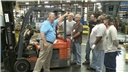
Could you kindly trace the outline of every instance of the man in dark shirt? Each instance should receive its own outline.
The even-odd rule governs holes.
[[[81,67],[81,50],[82,36],[83,26],[80,22],[80,20],[81,16],[78,14],[76,14],[75,18],[76,24],[74,24],[72,29],[71,33],[72,47],[73,45],[72,49],[73,55],[73,59],[72,64],[76,64],[75,68],[76,67]]]
[[[91,21],[90,19],[89,26],[89,30],[88,39],[86,45],[85,53],[86,53],[85,57],[86,61],[83,62],[83,65],[90,64],[90,52],[91,50],[89,41],[90,39],[89,40],[91,32],[93,27],[97,24],[97,19],[98,15],[95,13],[93,13],[90,17]]]

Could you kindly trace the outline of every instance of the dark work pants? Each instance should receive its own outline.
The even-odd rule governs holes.
[[[105,53],[105,57],[104,62],[106,68],[106,72],[116,72],[116,57],[118,53],[116,52],[118,51],[114,52]]]

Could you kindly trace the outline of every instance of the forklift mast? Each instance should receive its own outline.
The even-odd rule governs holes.
[[[13,9],[14,5],[15,7],[15,2],[13,1],[2,1],[3,13],[4,20],[5,26],[5,31],[6,37],[5,35],[6,41],[7,46],[4,48],[3,47],[4,52],[3,50],[4,58],[4,65],[6,70],[8,69],[8,71],[6,71],[7,72],[9,71],[10,72],[14,72],[13,67],[16,60],[15,48],[14,50],[16,44],[15,33],[14,28],[14,24]]]
[[[30,8],[28,12],[26,14],[24,19],[22,23],[22,27],[21,27],[19,39],[17,44],[19,45],[17,47],[16,42],[15,35],[14,26],[15,28],[14,20],[13,11],[15,4],[15,2],[13,1],[2,1],[3,13],[5,26],[5,30],[6,36],[5,36],[7,40],[6,41],[7,46],[4,48],[4,64],[6,71],[4,72],[15,72],[14,68],[16,69],[15,67],[18,62],[23,59],[26,59],[22,56],[23,54],[23,49],[25,48],[24,41],[24,37],[22,36],[24,32],[24,31],[26,28],[27,22],[31,13],[34,11],[44,11],[42,10],[47,11],[62,11],[61,9],[53,8],[55,9],[51,8],[37,7]],[[64,36],[64,42],[66,42],[66,35],[65,35]],[[65,25],[66,26],[66,17],[65,18],[65,22],[64,20]],[[19,48],[18,49],[16,53],[15,48]],[[66,30],[65,31],[65,33],[64,34],[66,34]],[[67,28],[65,26],[65,29]]]

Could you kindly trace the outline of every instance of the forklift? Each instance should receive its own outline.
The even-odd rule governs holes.
[[[31,44],[31,47],[29,48],[31,37],[33,36],[34,32],[38,32],[37,31],[32,29],[30,25],[27,24],[28,20],[29,22],[29,17],[32,12],[35,11],[54,11],[60,11],[60,9],[50,8],[38,7],[34,7],[30,8],[28,12],[26,14],[23,20],[22,25],[19,36],[19,39],[16,45],[14,26],[13,10],[13,5],[14,7],[15,2],[2,2],[3,8],[6,8],[3,11],[4,15],[5,29],[6,36],[4,37],[7,37],[7,41],[9,42],[5,43],[8,45],[3,49],[4,51],[4,64],[6,71],[4,72],[29,72],[34,69],[35,64],[38,57],[39,52],[40,48],[39,45],[35,44],[36,43]],[[66,38],[66,16],[64,19],[64,37],[57,37],[57,38],[53,45],[53,52],[51,60],[51,64],[50,68],[63,67],[71,66],[70,65],[70,39],[68,38]],[[38,42],[40,41],[38,40],[37,40]]]

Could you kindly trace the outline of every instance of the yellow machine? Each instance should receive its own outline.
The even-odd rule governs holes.
[[[125,34],[128,34],[128,26],[125,26]]]
[[[89,26],[87,25],[83,25],[83,34],[88,34],[89,32]]]

